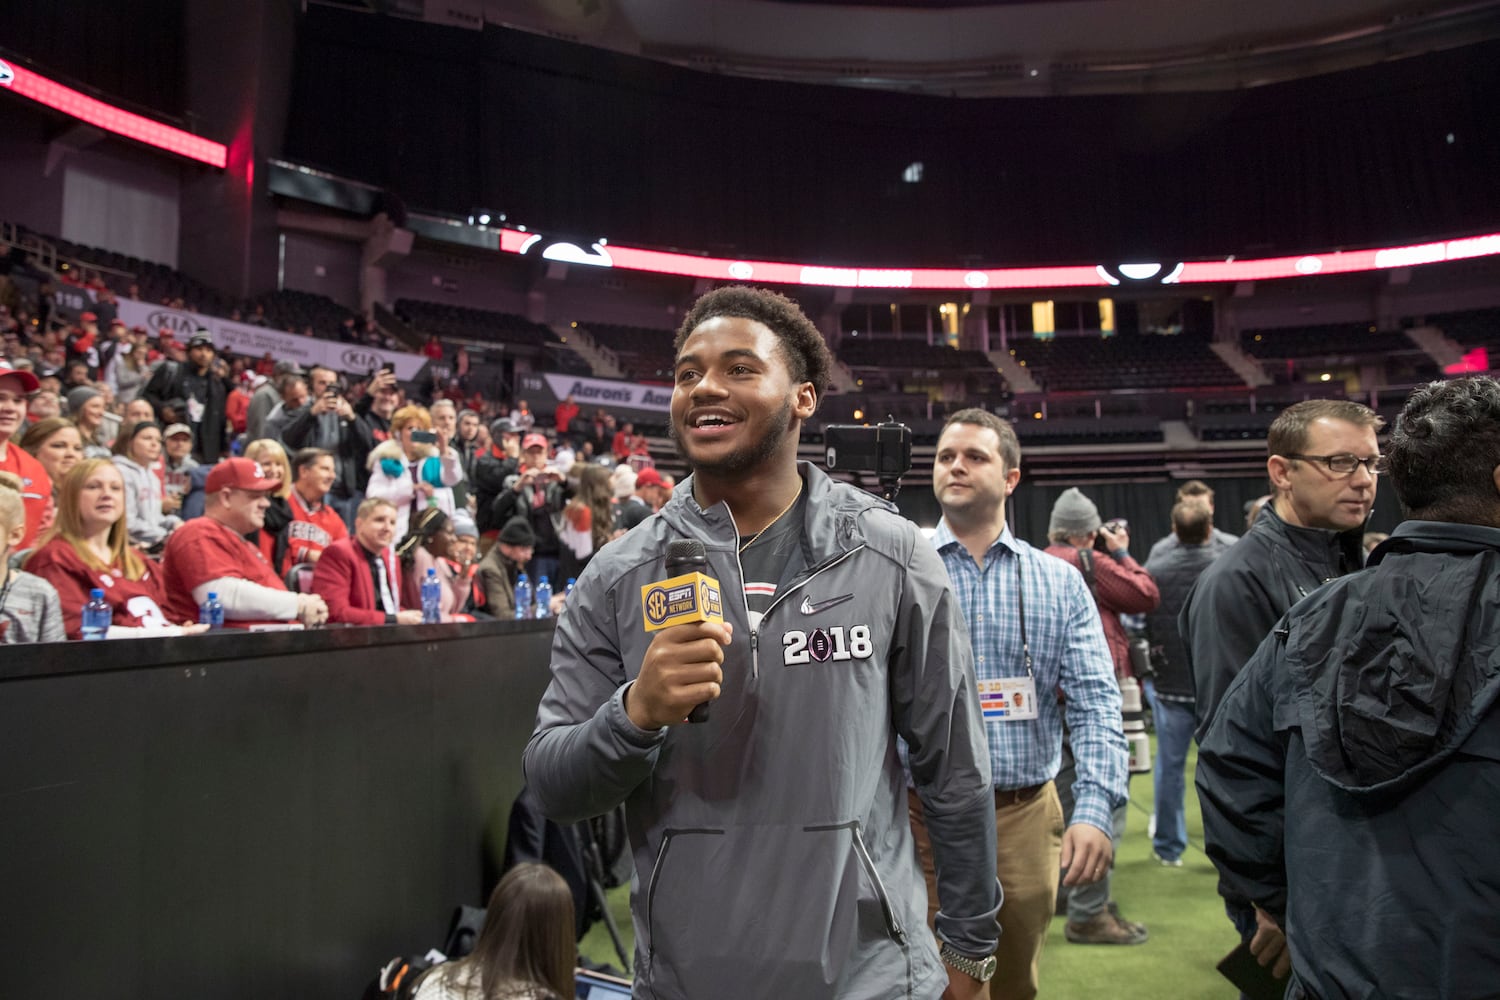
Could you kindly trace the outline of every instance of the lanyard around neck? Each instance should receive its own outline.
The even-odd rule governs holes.
[[[1023,660],[1028,676],[1034,678],[1032,658],[1029,648],[1024,615],[1024,587],[1020,553],[1015,553],[1016,564],[1018,621],[1020,629],[1020,635],[1023,652]]]

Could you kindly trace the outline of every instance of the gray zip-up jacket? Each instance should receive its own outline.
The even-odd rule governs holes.
[[[907,739],[914,783],[924,805],[940,873],[939,933],[964,955],[992,953],[998,938],[993,791],[967,632],[939,558],[913,527],[882,502],[802,464],[808,495],[802,539],[805,571],[785,586],[752,631],[737,552],[738,531],[725,504],[700,509],[687,478],[661,512],[600,551],[584,570],[558,624],[552,655],[552,675],[524,761],[527,782],[549,816],[564,823],[599,814],[625,801],[637,874],[631,890],[636,946],[635,997],[667,1000],[743,997],[936,998],[947,981],[925,921],[925,888],[915,860],[897,737]],[[680,537],[702,540],[735,636],[725,655],[723,689],[706,724],[642,731],[627,719],[622,698],[653,637],[643,630],[641,585],[661,580],[667,542]]]

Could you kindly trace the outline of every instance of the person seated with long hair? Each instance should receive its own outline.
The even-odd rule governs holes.
[[[440,607],[443,621],[473,621],[473,617],[462,612],[468,598],[467,582],[461,579],[450,558],[456,540],[452,520],[437,507],[423,509],[412,521],[410,531],[397,547],[396,551],[402,567],[401,602],[404,607],[421,608],[421,584],[427,577],[428,569],[434,569],[442,588]]]
[[[183,523],[181,518],[165,511],[164,483],[155,470],[160,460],[163,444],[161,427],[154,421],[138,421],[122,431],[116,441],[113,461],[124,478],[126,486],[126,518],[131,542],[149,553],[159,552],[169,534]]]
[[[266,511],[264,525],[247,539],[256,545],[269,564],[279,573],[284,571],[283,565],[286,546],[285,530],[294,517],[288,498],[292,488],[292,472],[287,454],[280,442],[270,438],[262,438],[251,442],[244,448],[244,456],[260,464],[267,477],[279,480],[280,485],[270,493],[270,505]]]
[[[572,893],[565,880],[553,869],[543,864],[519,863],[502,877],[489,899],[485,921],[472,953],[464,958],[434,967],[419,980],[413,1000],[570,1000],[575,995],[574,978],[577,956]]]
[[[52,490],[47,508],[41,522],[41,532],[50,529],[55,518],[57,492],[64,478],[84,457],[84,447],[81,434],[73,421],[63,417],[48,417],[29,425],[20,439],[21,448],[37,459],[46,471],[52,483]]]
[[[54,525],[25,563],[27,571],[48,581],[59,594],[67,639],[81,639],[81,613],[93,589],[102,589],[112,610],[112,623],[107,637],[196,634],[207,628],[195,623],[173,626],[163,609],[167,605],[166,589],[160,566],[128,541],[126,485],[120,470],[109,460],[94,458],[82,461],[69,472],[59,488],[57,514]]]

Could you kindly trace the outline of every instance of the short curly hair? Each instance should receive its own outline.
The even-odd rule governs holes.
[[[1486,375],[1430,383],[1413,391],[1404,406],[1387,446],[1387,460],[1393,484],[1404,513],[1413,519],[1485,524],[1493,524],[1498,505],[1493,474],[1500,461],[1500,381]]]
[[[793,382],[811,382],[818,400],[822,398],[830,382],[833,358],[820,332],[793,300],[768,289],[736,285],[718,288],[701,296],[690,309],[676,334],[673,346],[674,356],[681,352],[684,343],[693,330],[711,319],[729,317],[748,319],[765,325],[781,341],[783,356]]]

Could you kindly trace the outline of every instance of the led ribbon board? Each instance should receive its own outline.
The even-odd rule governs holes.
[[[869,268],[723,259],[626,247],[599,241],[586,250],[572,243],[518,230],[503,229],[498,232],[501,251],[578,264],[720,280],[795,285],[915,289],[1051,289],[1069,287],[1124,287],[1265,280],[1381,270],[1500,254],[1500,233],[1426,244],[1240,261],[1160,263],[990,269]]]
[[[19,66],[0,60],[0,89],[5,89],[105,131],[219,168],[226,167],[227,151],[225,146],[117,107],[86,95]]]

